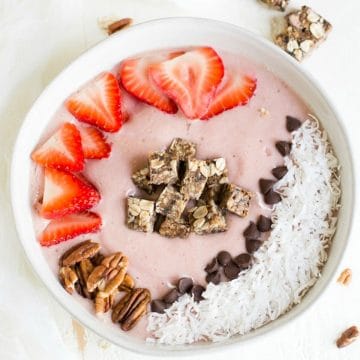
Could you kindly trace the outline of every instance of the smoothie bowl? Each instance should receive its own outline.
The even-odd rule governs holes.
[[[18,231],[26,253],[35,270],[58,301],[86,326],[118,345],[144,353],[175,354],[233,344],[273,329],[299,314],[317,298],[330,280],[346,246],[353,205],[353,177],[350,153],[337,114],[311,78],[290,59],[270,44],[234,26],[204,19],[181,18],[147,22],[115,35],[85,53],[68,67],[48,86],[27,115],[16,144],[12,166],[12,200]]]

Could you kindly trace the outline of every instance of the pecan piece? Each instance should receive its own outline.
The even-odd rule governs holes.
[[[96,294],[95,301],[95,312],[98,314],[107,312],[113,305],[114,301],[114,297],[111,293],[110,295],[105,293],[105,292],[100,291]]]
[[[126,295],[118,302],[113,309],[112,316],[112,321],[115,323],[119,322],[122,330],[127,331],[133,328],[142,316],[146,314],[148,304],[151,300],[150,292],[147,289],[139,288],[134,290]]]
[[[71,248],[64,253],[60,259],[60,266],[71,266],[85,259],[91,258],[99,252],[100,248],[100,244],[88,240],[83,242],[82,242]]]
[[[127,273],[126,273],[123,281],[120,285],[118,289],[121,291],[130,292],[135,286],[135,282],[131,275],[130,275]]]
[[[98,288],[108,294],[113,293],[123,281],[125,276],[128,264],[128,258],[119,252],[106,257],[102,261],[100,265],[96,266],[89,276],[87,280],[87,290],[91,292]]]
[[[59,271],[59,275],[60,281],[66,291],[70,294],[72,294],[74,290],[75,284],[78,280],[78,277],[74,270],[70,267],[61,267]]]
[[[352,273],[351,269],[347,268],[343,270],[337,280],[337,282],[343,285],[347,286],[350,282],[352,278]]]
[[[360,335],[359,330],[356,326],[351,326],[351,327],[344,331],[338,339],[337,338],[336,344],[338,348],[341,348],[349,345],[356,340],[359,336]]]

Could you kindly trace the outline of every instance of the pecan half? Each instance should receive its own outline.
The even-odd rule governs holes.
[[[60,259],[60,266],[71,266],[85,259],[91,258],[99,252],[100,248],[100,244],[87,240],[76,245],[65,252]]]
[[[120,285],[118,289],[121,291],[130,292],[135,286],[135,282],[131,275],[130,275],[127,273],[126,273],[123,281]]]
[[[108,294],[113,293],[123,281],[125,276],[128,264],[128,258],[120,252],[105,257],[102,261],[100,265],[96,266],[89,276],[87,280],[87,290],[91,292],[98,288]]]
[[[97,314],[100,313],[104,313],[108,311],[113,306],[114,300],[114,296],[111,294],[109,295],[101,291],[100,291],[96,294],[95,301],[95,311]]]
[[[61,267],[59,271],[59,275],[60,281],[66,291],[70,294],[72,294],[74,290],[75,284],[78,280],[78,277],[74,270],[70,267]]]
[[[113,309],[112,316],[112,320],[114,323],[119,322],[121,326],[122,330],[127,331],[131,329],[139,321],[142,316],[146,314],[147,306],[151,300],[150,292],[147,289],[139,288],[130,292],[121,299],[118,303]]]
[[[359,336],[360,335],[359,330],[356,326],[351,326],[351,327],[344,331],[338,339],[337,338],[336,344],[338,348],[341,348],[349,345],[356,340]]]
[[[91,260],[89,259],[84,259],[79,263],[75,265],[75,271],[79,279],[79,281],[76,285],[76,289],[79,294],[84,297],[91,299],[94,297],[94,293],[89,292],[87,289],[87,280],[91,272],[93,271],[94,267]]]

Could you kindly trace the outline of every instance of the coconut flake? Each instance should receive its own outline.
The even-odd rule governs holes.
[[[220,341],[236,334],[244,334],[274,320],[300,302],[302,298],[315,283],[327,258],[327,251],[336,227],[336,215],[339,207],[340,189],[340,180],[338,176],[338,162],[327,139],[326,131],[320,130],[318,121],[312,116],[292,136],[292,150],[290,156],[284,159],[289,172],[276,184],[276,190],[281,193],[283,200],[272,209],[273,228],[269,239],[254,255],[254,263],[251,268],[241,273],[237,279],[217,285],[209,284],[202,296],[206,299],[197,304],[188,294],[183,296],[162,314],[150,313],[148,317],[148,330],[154,336],[147,341],[174,345],[187,344],[203,340]]]

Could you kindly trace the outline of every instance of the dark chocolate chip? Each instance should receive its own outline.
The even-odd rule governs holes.
[[[171,304],[176,301],[178,300],[178,299],[181,295],[177,289],[175,288],[174,288],[171,290],[164,296],[163,301],[167,303],[167,304]]]
[[[233,262],[231,262],[225,266],[224,269],[224,275],[230,280],[236,279],[237,278],[240,271],[240,268]]]
[[[215,257],[212,261],[207,264],[204,270],[205,270],[208,274],[216,272],[219,268],[219,266],[216,258]]]
[[[206,282],[209,283],[211,282],[212,283],[216,285],[220,283],[221,277],[220,272],[215,272],[208,274],[206,277]]]
[[[203,300],[202,294],[205,290],[205,288],[203,286],[199,285],[194,285],[191,290],[191,294],[194,298],[195,301],[198,302],[202,300]]]
[[[285,176],[288,170],[286,166],[280,166],[273,168],[271,172],[272,172],[273,176],[280,180],[281,179]]]
[[[282,156],[286,156],[290,154],[291,150],[291,148],[292,144],[290,142],[282,141],[277,141],[275,145],[277,149]]]
[[[261,178],[260,180],[259,178],[259,185],[261,193],[264,194],[268,193],[272,188],[276,181],[269,179],[265,179]]]
[[[235,257],[233,261],[234,261],[237,266],[241,269],[245,269],[249,267],[251,263],[251,257],[248,253],[244,253]]]
[[[271,227],[272,223],[271,219],[262,215],[260,215],[257,222],[257,227],[260,232],[267,232],[271,230]]]
[[[224,266],[230,263],[232,259],[232,258],[229,252],[225,251],[220,251],[217,256],[217,260],[220,265],[223,266]]]
[[[274,190],[270,190],[267,194],[264,195],[264,200],[266,204],[272,205],[277,203],[281,201],[281,197],[279,193],[275,192]]]
[[[300,128],[302,123],[301,122],[300,120],[294,117],[290,116],[286,116],[286,127],[287,131],[292,132]]]
[[[262,241],[258,240],[247,239],[246,242],[246,248],[247,250],[250,254],[255,252],[256,251],[261,247],[262,243]]]
[[[244,230],[243,234],[245,238],[253,239],[257,239],[260,238],[261,235],[254,222],[250,221],[250,223],[246,229]]]
[[[164,310],[169,307],[169,303],[168,305],[165,301],[158,299],[157,300],[153,300],[151,303],[151,311],[153,312],[160,313],[164,313]]]
[[[183,277],[184,278],[180,278],[178,282],[178,289],[181,294],[187,293],[190,292],[190,291],[193,286],[193,281],[191,278]]]

